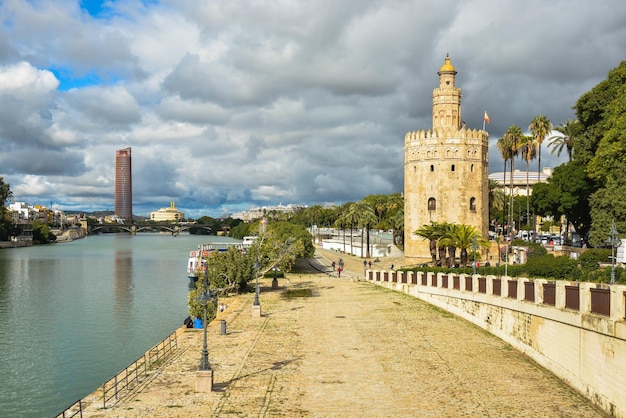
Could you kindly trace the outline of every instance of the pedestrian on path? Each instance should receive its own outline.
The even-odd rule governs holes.
[[[339,279],[341,276],[342,269],[340,266],[337,270],[338,274]]]

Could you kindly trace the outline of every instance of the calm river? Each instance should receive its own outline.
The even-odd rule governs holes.
[[[95,390],[100,385],[179,327],[187,314],[188,282],[186,268],[188,253],[202,243],[231,240],[221,237],[138,233],[135,237],[124,234],[104,234],[70,242],[44,246],[0,250],[0,416],[5,417],[51,417]]]

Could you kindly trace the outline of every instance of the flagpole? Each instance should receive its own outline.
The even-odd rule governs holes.
[[[486,121],[484,117],[483,118],[483,125],[482,130],[485,131],[485,123]],[[486,110],[485,113],[486,115]]]

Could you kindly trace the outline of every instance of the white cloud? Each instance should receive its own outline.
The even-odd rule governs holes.
[[[604,79],[626,50],[626,3],[617,0],[576,2],[576,8],[564,0],[547,3],[539,0],[506,4],[495,0],[394,1],[357,0],[204,2],[114,2],[96,19],[81,11],[77,0],[49,0],[45,2],[4,1],[0,5],[0,172],[20,200],[58,202],[61,207],[112,208],[115,149],[133,147],[134,199],[143,208],[160,208],[173,201],[190,216],[217,215],[254,205],[299,203],[310,204],[358,200],[369,194],[400,192],[403,187],[403,140],[406,132],[431,127],[432,89],[438,86],[437,72],[449,52],[463,93],[463,116],[469,127],[481,128],[483,111],[489,111],[491,172],[503,169],[494,141],[513,123],[525,129],[536,114],[545,113],[556,125],[574,116],[572,107],[579,96]],[[542,166],[555,166],[558,162],[543,145]]]

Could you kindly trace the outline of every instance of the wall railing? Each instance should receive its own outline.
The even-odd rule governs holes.
[[[159,366],[177,347],[177,332],[175,331],[150,349],[147,352],[103,384],[101,387],[103,404],[104,408],[112,406],[112,402],[121,398],[122,392],[128,393],[132,389],[139,383],[149,370]],[[87,406],[84,399],[79,399],[57,415],[56,418],[66,418],[81,417],[85,407]]]

